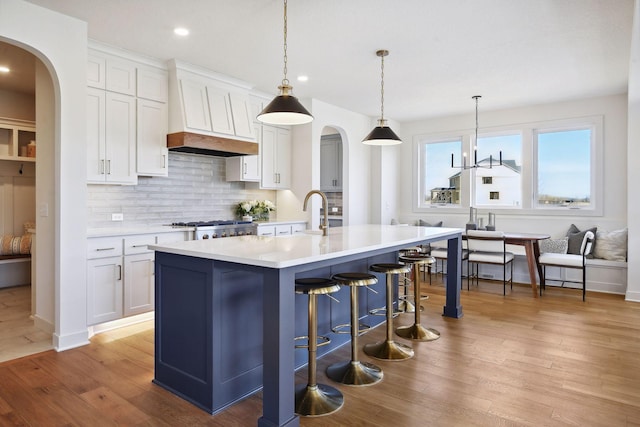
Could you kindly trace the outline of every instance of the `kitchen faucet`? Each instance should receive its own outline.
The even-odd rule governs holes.
[[[322,200],[322,207],[324,215],[323,223],[320,226],[320,228],[323,232],[323,236],[327,236],[329,227],[328,222],[328,203],[327,196],[322,191],[318,190],[310,190],[305,197],[303,205],[303,211],[306,211],[307,203],[309,199],[313,194],[317,194],[321,196]]]

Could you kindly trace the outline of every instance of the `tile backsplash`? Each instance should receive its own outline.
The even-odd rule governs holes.
[[[225,177],[225,158],[217,157],[169,152],[169,177],[139,177],[137,186],[88,185],[88,228],[144,226],[160,225],[178,221],[229,219],[235,218],[235,205],[240,201],[254,199],[267,199],[276,202],[276,192],[272,190],[258,190],[256,184],[246,184],[242,182],[226,182]],[[111,221],[111,213],[123,213],[124,221]]]

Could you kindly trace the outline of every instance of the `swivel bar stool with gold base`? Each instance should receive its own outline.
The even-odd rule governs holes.
[[[358,360],[358,345],[357,340],[358,336],[361,331],[358,316],[358,287],[369,286],[377,283],[377,279],[375,275],[364,273],[341,273],[333,276],[333,279],[342,285],[350,287],[350,304],[351,318],[350,325],[340,325],[333,328],[334,332],[339,333],[339,328],[349,326],[351,337],[351,360],[344,362],[338,362],[328,367],[326,371],[327,377],[335,381],[346,385],[361,386],[372,385],[382,380],[383,374],[382,370],[376,365],[366,362],[362,362]]]
[[[406,326],[396,328],[395,333],[399,336],[403,338],[419,341],[431,341],[439,338],[440,334],[437,330],[423,327],[420,322],[420,309],[414,310],[414,325]],[[429,255],[410,253],[399,257],[400,261],[408,265],[412,266],[413,270],[414,286],[414,301],[420,301],[420,266],[425,265],[430,265],[434,263],[435,259]]]
[[[322,342],[318,345],[317,324],[317,296],[330,294],[338,291],[340,287],[334,280],[323,278],[303,278],[295,280],[295,293],[308,295],[308,337],[296,337],[301,339],[308,338],[308,345],[296,345],[296,348],[308,348],[308,383],[295,385],[295,413],[302,416],[318,416],[327,415],[340,409],[344,403],[343,393],[333,387],[323,384],[317,384],[316,375],[317,359],[316,361],[317,346],[327,344],[331,341],[326,337],[321,337]]]
[[[414,356],[414,352],[412,348],[403,344],[394,342],[393,337],[393,320],[394,316],[393,305],[393,276],[404,274],[411,271],[411,266],[402,264],[391,264],[383,263],[381,264],[374,264],[370,266],[370,270],[372,271],[386,274],[386,339],[380,342],[365,345],[363,350],[365,354],[378,359],[389,360],[405,360]]]

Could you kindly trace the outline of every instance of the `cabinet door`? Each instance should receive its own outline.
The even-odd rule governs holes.
[[[230,97],[231,108],[233,119],[233,125],[236,136],[252,139],[255,139],[251,109],[249,98],[247,95],[231,92]]]
[[[321,141],[320,154],[321,163],[320,180],[320,186],[322,191],[331,191],[335,188],[336,172],[336,166],[337,164],[335,143],[331,141]]]
[[[118,319],[122,317],[123,311],[123,281],[122,256],[96,259],[91,259],[87,261],[87,323],[91,325]]]
[[[106,179],[108,183],[137,184],[135,149],[136,127],[136,105],[135,98],[121,94],[106,92],[106,137]]]
[[[164,103],[143,99],[137,99],[137,129],[136,146],[137,172],[139,175],[154,176],[168,176],[168,153],[166,141],[168,118],[167,105]]]
[[[211,125],[213,132],[230,135],[234,135],[234,129],[229,92],[223,89],[211,86],[207,86],[206,88],[210,112]]]
[[[139,67],[137,71],[136,86],[136,93],[138,98],[143,98],[165,103],[168,101],[168,75],[166,71],[157,69]]]
[[[106,90],[132,96],[135,96],[136,92],[136,67],[134,63],[122,60],[107,59],[106,64]]]
[[[277,128],[270,126],[262,125],[262,137],[260,149],[261,161],[261,168],[262,188],[277,188],[276,163],[275,157],[276,155]]]
[[[91,87],[105,89],[106,85],[106,59],[95,55],[88,55],[87,72],[87,85]]]
[[[263,125],[262,128],[261,153],[262,161],[262,188],[279,189],[286,189],[290,187],[291,183],[291,141],[290,130],[271,126]]]
[[[154,252],[131,255],[124,256],[124,273],[125,277],[124,290],[124,316],[129,316],[154,310],[154,285],[155,281],[154,272]]]
[[[212,130],[209,112],[207,97],[206,85],[198,82],[186,79],[181,79],[180,84],[182,100],[184,111],[185,126],[189,129],[211,132]]]
[[[87,178],[88,182],[101,183],[105,181],[106,166],[105,139],[105,117],[106,93],[101,89],[88,88],[86,109],[87,113],[87,137],[86,141],[87,151]]]
[[[277,143],[275,161],[276,159],[277,184],[279,189],[286,189],[290,188],[291,184],[291,134],[289,129],[277,128]]]

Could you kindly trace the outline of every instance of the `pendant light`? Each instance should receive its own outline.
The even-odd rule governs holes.
[[[292,88],[287,77],[287,0],[284,0],[284,77],[281,85],[277,87],[281,93],[273,99],[262,111],[257,117],[260,122],[268,124],[281,125],[295,125],[308,123],[312,121],[313,117],[298,100],[297,98],[292,95]]]
[[[376,55],[381,58],[381,115],[377,126],[364,138],[363,143],[369,145],[394,145],[402,143],[399,137],[388,127],[384,118],[384,57],[389,54],[389,50],[377,50]]]

